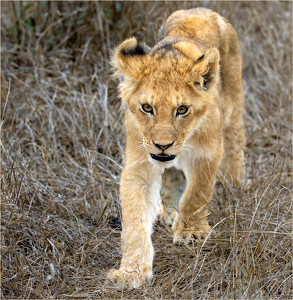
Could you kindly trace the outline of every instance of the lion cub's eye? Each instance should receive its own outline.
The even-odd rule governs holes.
[[[188,111],[188,107],[184,106],[180,106],[177,110],[176,116],[177,114],[177,116],[180,115],[185,115]]]
[[[144,112],[153,114],[153,109],[151,105],[147,104],[143,104],[141,107]]]

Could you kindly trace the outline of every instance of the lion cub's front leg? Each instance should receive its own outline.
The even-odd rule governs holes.
[[[194,236],[200,239],[205,238],[211,229],[207,221],[208,209],[208,205],[212,196],[214,184],[217,172],[221,160],[221,156],[217,159],[212,161],[201,161],[195,166],[189,166],[188,170],[184,170],[187,176],[187,187],[179,204],[179,212],[174,221],[172,228],[174,236],[173,243],[184,243],[189,244]]]
[[[122,242],[122,258],[119,270],[109,270],[108,277],[122,286],[127,284],[133,287],[138,287],[145,281],[150,279],[152,275],[153,247],[151,241],[151,236],[152,226],[156,216],[158,205],[160,186],[161,188],[161,173],[147,162],[142,164],[137,164],[134,166],[126,166],[122,173],[121,184],[121,197],[123,225]]]

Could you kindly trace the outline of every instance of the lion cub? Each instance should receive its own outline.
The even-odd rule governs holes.
[[[174,217],[172,228],[175,243],[190,243],[192,237],[202,238],[207,236],[211,228],[207,222],[208,205],[212,196],[215,179],[219,168],[223,176],[237,185],[244,176],[243,164],[245,139],[242,120],[243,100],[242,74],[237,33],[226,19],[208,9],[198,8],[189,10],[181,10],[174,13],[168,18],[165,25],[163,39],[151,49],[140,45],[135,38],[127,39],[114,51],[112,62],[117,74],[124,78],[119,86],[121,99],[126,105],[125,125],[127,134],[125,166],[121,178],[121,197],[123,226],[122,243],[122,258],[119,270],[110,270],[108,277],[122,285],[126,283],[133,287],[137,287],[152,276],[152,264],[154,252],[151,240],[152,227],[157,215],[161,190],[163,209]],[[173,209],[181,196],[178,213]]]

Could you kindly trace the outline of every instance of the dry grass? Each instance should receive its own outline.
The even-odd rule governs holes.
[[[21,3],[1,2],[2,23],[1,146],[2,169],[1,174],[1,298],[85,298],[187,299],[191,298],[284,299],[293,297],[292,278],[292,121],[292,2],[211,2],[70,2],[41,2]],[[119,222],[121,214],[119,199],[119,177],[123,164],[123,150],[125,143],[125,133],[123,127],[123,109],[117,96],[117,81],[111,78],[108,62],[110,49],[128,37],[135,36],[153,47],[161,26],[168,16],[177,9],[198,6],[211,8],[229,19],[239,34],[243,59],[243,77],[246,99],[244,118],[247,138],[246,157],[247,178],[241,189],[217,184],[211,206],[210,220],[218,233],[217,237],[207,240],[204,245],[195,243],[190,246],[174,246],[169,228],[156,223],[153,235],[155,255],[153,280],[137,290],[122,290],[104,277],[110,267],[118,267],[121,256]]]

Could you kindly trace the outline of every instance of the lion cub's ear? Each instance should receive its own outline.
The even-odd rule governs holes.
[[[146,65],[149,55],[148,56],[149,48],[145,45],[142,46],[138,44],[136,38],[132,38],[125,41],[117,47],[114,51],[112,56],[111,63],[115,71],[114,77],[120,75],[130,77],[134,79],[139,79],[146,70]]]
[[[199,76],[200,81],[199,82],[202,87],[207,90],[213,85],[218,83],[219,79],[219,60],[220,58],[218,50],[215,48],[210,48],[198,59],[193,68],[191,72],[193,74],[194,78],[193,83],[196,84],[196,78],[198,78]]]
[[[219,79],[219,60],[220,58],[218,50],[215,48],[203,48],[201,49],[191,43],[185,41],[177,43],[172,46],[178,50],[193,61],[192,66],[188,69],[189,76],[188,81],[193,84],[202,86],[205,89],[209,89],[212,85],[217,83]]]

